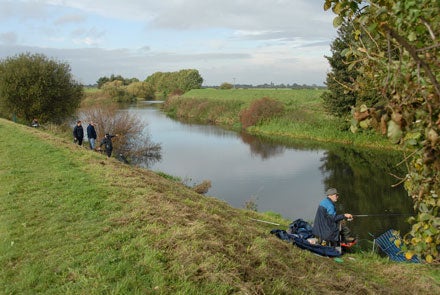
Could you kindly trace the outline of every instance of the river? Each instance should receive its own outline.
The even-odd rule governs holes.
[[[205,180],[211,180],[212,186],[207,195],[223,200],[236,208],[244,208],[246,203],[253,205],[260,212],[273,211],[290,220],[301,218],[308,221],[313,221],[318,203],[323,199],[325,190],[330,187],[336,187],[341,194],[337,204],[338,212],[373,216],[362,216],[355,219],[348,225],[360,239],[369,240],[390,228],[406,233],[409,228],[406,220],[412,212],[412,202],[401,185],[393,187],[398,181],[393,175],[403,175],[404,171],[395,164],[401,162],[401,155],[397,153],[355,149],[348,145],[332,145],[293,141],[286,142],[253,136],[223,129],[215,126],[184,123],[167,117],[160,109],[157,103],[141,102],[123,109],[141,117],[149,125],[144,132],[149,132],[152,142],[161,143],[161,161],[143,164],[146,168],[179,177],[187,184],[191,186]]]

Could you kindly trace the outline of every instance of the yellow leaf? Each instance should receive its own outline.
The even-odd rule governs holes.
[[[409,251],[405,253],[405,258],[408,260],[412,259],[412,258],[414,254],[410,251]]]
[[[333,11],[335,14],[339,14],[341,12],[342,8],[342,4],[339,2],[333,7]]]
[[[402,242],[398,239],[394,241],[394,243],[399,249],[400,247],[401,243]]]
[[[431,255],[427,255],[426,257],[426,261],[429,263],[432,263],[433,261],[433,257]]]

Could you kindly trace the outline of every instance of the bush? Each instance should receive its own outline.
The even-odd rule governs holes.
[[[233,85],[229,83],[225,82],[221,84],[219,88],[220,89],[225,90],[232,89],[233,87]]]
[[[253,101],[248,108],[241,111],[240,116],[240,120],[243,129],[244,129],[262,122],[263,121],[282,114],[284,111],[284,106],[282,102],[266,97]]]
[[[50,59],[45,56],[40,54],[34,54],[32,55],[28,53],[10,57],[0,61],[0,108],[3,115],[11,116],[19,121],[24,121],[28,123],[34,118],[38,118],[41,123],[51,122],[56,123],[60,123],[67,117],[75,112],[80,103],[83,96],[83,86],[73,79],[69,64]]]
[[[139,163],[150,162],[154,158],[160,159],[160,154],[161,146],[152,142],[149,135],[145,130],[147,123],[142,121],[140,118],[128,112],[120,112],[115,104],[110,106],[97,106],[81,110],[79,116],[83,122],[87,122],[94,121],[95,127],[98,137],[97,145],[99,146],[100,140],[104,137],[105,133],[118,134],[114,141],[114,147],[115,155],[121,154],[131,162],[135,164]]]
[[[155,96],[155,92],[154,89],[150,83],[144,82],[133,82],[125,87],[126,92],[132,96],[135,97],[142,98],[145,100],[154,100]]]

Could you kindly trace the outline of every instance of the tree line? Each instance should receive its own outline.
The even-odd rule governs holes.
[[[74,114],[79,107],[84,94],[84,87],[73,78],[69,64],[48,58],[42,54],[22,53],[12,57],[8,57],[0,61],[0,116],[20,121],[30,122],[34,118],[38,118],[41,123],[49,122],[60,123],[66,118]],[[125,78],[120,75],[113,75],[99,78],[97,82],[98,88],[118,102],[131,101],[137,98],[151,99],[164,98],[171,94],[181,94],[195,88],[200,88],[204,80],[196,69],[186,69],[175,72],[156,72],[142,81],[136,78]]]
[[[175,72],[157,72],[147,77],[143,82],[136,78],[125,78],[120,75],[115,75],[113,74],[109,77],[100,77],[97,82],[97,87],[119,102],[128,101],[132,101],[138,98],[143,98],[147,100],[158,99],[165,99],[170,95],[180,95],[192,89],[198,89],[202,87],[203,79],[197,70],[193,69],[185,69]]]

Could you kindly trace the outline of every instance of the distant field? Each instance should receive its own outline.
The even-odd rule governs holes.
[[[302,104],[307,103],[321,103],[321,94],[326,90],[316,89],[318,90],[310,89],[269,89],[237,89],[223,90],[211,88],[204,89],[194,89],[182,95],[183,97],[194,98],[229,99],[248,101],[264,97],[268,97],[283,101],[288,105],[293,102]]]

